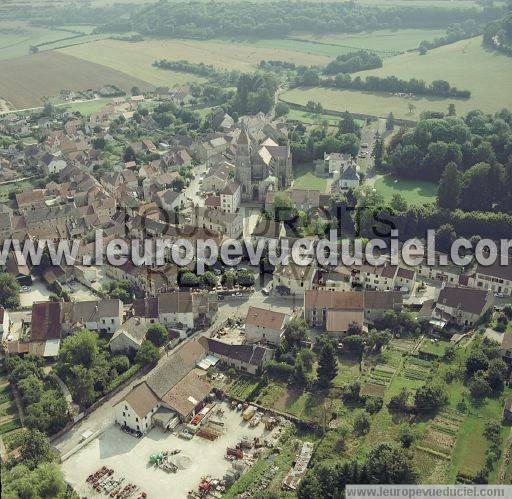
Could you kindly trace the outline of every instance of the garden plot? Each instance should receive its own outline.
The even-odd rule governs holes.
[[[360,393],[363,396],[373,396],[383,398],[385,394],[386,390],[386,386],[370,382],[366,382],[361,388]]]
[[[386,364],[378,364],[370,370],[367,377],[367,381],[370,383],[387,387],[391,381],[392,378],[396,372],[396,368],[393,367]]]
[[[430,361],[418,358],[419,357],[411,356],[407,358],[402,374],[406,378],[412,380],[422,381],[426,381],[429,377],[431,373],[432,368],[432,364]]]
[[[12,431],[21,428],[21,422],[18,416],[17,407],[11,388],[7,378],[7,374],[4,363],[5,361],[2,357],[0,360],[0,435],[4,438]]]
[[[389,344],[389,347],[394,350],[400,352],[410,352],[415,348],[417,341],[414,339],[392,339]]]
[[[443,412],[436,416],[427,429],[418,448],[442,458],[449,460],[456,442],[459,429],[463,421],[463,417],[454,411],[448,412]]]

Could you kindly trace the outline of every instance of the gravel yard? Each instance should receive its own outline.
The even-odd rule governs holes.
[[[154,428],[145,436],[139,439],[125,433],[116,425],[111,426],[103,433],[65,461],[62,466],[66,481],[70,482],[81,497],[104,497],[106,495],[94,492],[91,486],[86,482],[86,478],[104,465],[113,469],[115,475],[125,477],[124,485],[130,482],[135,484],[150,497],[159,498],[184,498],[191,489],[196,490],[202,476],[210,475],[214,478],[221,478],[232,465],[225,457],[227,446],[234,446],[243,436],[248,436],[251,440],[255,437],[264,437],[268,434],[262,423],[252,429],[242,418],[240,413],[228,409],[226,404],[222,404],[224,416],[215,416],[215,419],[224,422],[225,433],[213,442],[196,436],[191,440],[180,439],[175,433],[162,432],[159,428]],[[176,449],[182,450],[176,457],[179,470],[175,473],[168,473],[148,463],[150,455],[166,450],[170,451]]]

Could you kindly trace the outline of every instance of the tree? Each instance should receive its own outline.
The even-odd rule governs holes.
[[[139,88],[140,87],[134,86],[131,89],[131,95],[133,96],[140,95],[141,93],[141,92]]]
[[[383,405],[383,400],[381,397],[371,396],[367,396],[365,399],[365,409],[368,413],[373,414],[374,414],[380,411]]]
[[[18,307],[20,303],[20,287],[14,276],[8,273],[2,272],[0,275],[0,306],[4,307],[9,309]]]
[[[450,103],[448,109],[448,116],[455,116],[456,114],[456,110],[455,105],[454,103]]]
[[[445,405],[448,401],[448,397],[444,389],[438,385],[424,385],[417,390],[414,398],[416,410],[420,412],[431,412]]]
[[[415,483],[417,479],[410,457],[403,449],[393,446],[388,443],[381,443],[369,452],[364,465],[363,472],[366,478],[368,484],[408,484]]]
[[[374,158],[374,164],[376,169],[381,169],[383,165],[384,148],[384,144],[383,140],[378,137],[377,136],[372,153],[372,155]]]
[[[462,177],[455,163],[450,161],[446,166],[440,178],[437,199],[438,207],[452,210],[456,209],[459,205],[462,181]]]
[[[211,289],[217,286],[219,279],[215,274],[214,272],[210,271],[206,271],[201,277],[202,282],[204,286]]]
[[[166,344],[169,340],[169,333],[163,325],[159,324],[156,324],[149,327],[146,334],[146,339],[153,343],[156,347],[160,347]]]
[[[225,272],[222,276],[222,284],[227,288],[231,288],[234,286],[236,279],[236,271],[235,271],[231,269]]]
[[[344,392],[343,395],[344,399],[356,402],[360,400],[360,393],[361,385],[359,381],[358,380],[354,380],[346,385],[344,388]]]
[[[390,112],[386,120],[386,130],[391,131],[393,130],[395,125],[395,121],[394,116],[392,112]]]
[[[68,368],[72,366],[80,365],[89,368],[94,364],[98,357],[99,353],[98,337],[97,333],[84,329],[73,335],[65,338],[61,345],[59,355],[59,364]]]
[[[317,375],[320,383],[325,386],[329,384],[332,379],[337,375],[337,360],[335,354],[335,350],[332,341],[326,338],[320,339],[321,344],[318,359]]]
[[[354,431],[356,435],[360,436],[365,435],[369,432],[370,428],[371,420],[369,416],[366,412],[358,412],[354,419],[353,426]]]
[[[466,375],[469,377],[477,372],[482,370],[486,370],[489,364],[489,360],[485,354],[481,349],[472,349],[469,355],[466,360],[465,366],[466,370]]]
[[[171,188],[175,191],[178,192],[182,192],[185,186],[185,182],[183,178],[181,176],[172,180],[171,184]]]
[[[120,374],[124,372],[129,369],[130,365],[130,361],[128,357],[125,355],[115,355],[115,356],[111,358],[111,367],[118,373],[116,374]]]
[[[443,224],[437,229],[435,233],[435,237],[436,247],[441,251],[446,253],[450,253],[450,248],[457,237],[453,225],[449,224]]]
[[[504,386],[504,382],[507,377],[507,366],[503,360],[499,359],[494,359],[490,361],[487,372],[487,380],[489,384],[491,389],[497,391],[501,391]]]
[[[49,440],[42,432],[36,429],[29,430],[23,430],[22,435],[19,440],[19,446],[20,458],[24,465],[30,469],[34,469],[40,464],[46,462],[51,462],[55,457],[55,453],[53,450]]]
[[[283,102],[278,102],[275,107],[275,112],[276,118],[279,117],[287,115],[289,113],[290,109],[289,105]]]
[[[144,340],[141,345],[135,357],[135,361],[143,366],[156,364],[160,357],[160,353],[157,347],[151,342],[147,340]]]
[[[64,499],[67,497],[67,487],[62,474],[58,466],[54,463],[41,463],[37,468],[31,470],[24,464],[19,464],[2,474],[3,482],[2,496],[7,499],[26,498],[41,498]]]
[[[126,162],[136,161],[136,157],[135,152],[132,146],[128,146],[125,150],[123,154],[123,162],[128,163]]]
[[[302,318],[298,317],[293,317],[288,323],[285,330],[284,339],[283,345],[287,351],[300,348],[303,343],[308,340],[308,331],[309,329],[306,321]]]
[[[400,193],[397,193],[393,194],[392,199],[390,203],[390,207],[396,212],[401,213],[406,212],[408,207],[407,203],[404,197]]]
[[[32,374],[21,380],[17,383],[17,385],[22,395],[23,400],[27,404],[31,404],[39,401],[43,392],[44,388],[43,381],[36,376]]]
[[[409,424],[404,423],[399,427],[398,434],[398,438],[404,448],[409,448],[417,436],[416,432],[413,426]]]
[[[389,401],[389,408],[396,411],[405,412],[408,408],[409,395],[409,391],[407,388],[403,388],[397,395],[393,395]]]
[[[255,282],[255,278],[253,273],[251,271],[247,270],[238,270],[237,273],[236,282],[241,286],[245,287],[249,287],[254,286]]]
[[[273,206],[274,212],[274,221],[288,221],[293,219],[296,215],[294,207],[290,197],[283,193],[277,193],[274,198]]]
[[[478,371],[473,377],[469,384],[469,390],[472,397],[476,399],[482,399],[490,395],[492,391],[490,386],[482,371]]]

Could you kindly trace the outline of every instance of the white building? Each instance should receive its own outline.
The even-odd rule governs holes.
[[[145,338],[147,330],[147,325],[141,318],[135,317],[131,317],[116,330],[109,342],[109,348],[114,353],[123,353],[127,354],[139,350]]]
[[[256,307],[250,307],[247,313],[245,324],[246,341],[249,343],[255,343],[259,342],[266,343],[270,343],[274,345],[279,345],[285,330],[286,325],[289,321],[289,317],[287,314],[267,309]]]
[[[128,427],[135,431],[139,431],[144,434],[152,427],[152,417],[161,405],[158,398],[144,381],[129,392],[125,398],[115,406],[115,421],[123,427]]]
[[[10,324],[9,315],[8,311],[2,307],[0,307],[0,339],[5,334],[9,332],[9,328]]]
[[[220,196],[220,206],[221,210],[227,213],[236,213],[240,207],[241,201],[241,183],[237,181],[233,181],[228,183],[225,188],[221,191]]]

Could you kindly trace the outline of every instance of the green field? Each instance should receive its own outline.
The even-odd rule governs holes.
[[[445,34],[444,30],[405,29],[401,30],[380,30],[368,33],[344,34],[313,35],[309,34],[298,34],[293,37],[302,40],[307,40],[327,45],[318,45],[321,47],[337,46],[344,48],[348,51],[356,49],[366,49],[373,50],[380,53],[401,52],[412,49],[416,49],[422,41],[427,40],[428,41]]]
[[[89,115],[94,112],[98,111],[110,103],[112,99],[104,98],[100,98],[94,100],[83,102],[77,102],[69,104],[64,104],[69,110],[73,112],[78,111],[83,115]]]
[[[412,181],[400,179],[395,179],[390,176],[385,176],[380,178],[374,183],[374,187],[378,192],[382,193],[386,201],[390,201],[395,193],[399,193],[404,197],[408,204],[415,205],[421,205],[434,202],[437,194],[437,187],[434,183],[423,181]]]
[[[16,21],[0,21],[0,60],[9,59],[28,55],[30,46],[70,36],[73,34],[57,30],[31,26],[27,23]]]
[[[472,94],[470,99],[448,99],[429,97],[420,97],[408,99],[384,93],[374,93],[349,90],[339,90],[323,88],[293,89],[280,95],[282,100],[305,105],[309,100],[318,101],[327,109],[356,112],[385,117],[392,111],[397,118],[416,120],[422,111],[430,110],[446,112],[449,104],[454,102],[457,113],[462,114],[478,108],[486,112],[495,112],[505,107],[512,108],[512,94],[510,90],[512,83],[512,65],[506,56],[486,51],[482,46],[480,36],[469,40],[461,41],[430,51],[424,56],[420,56],[416,52],[404,54],[396,57],[385,59],[383,68],[357,73],[362,77],[369,75],[384,76],[395,75],[402,79],[419,78],[430,82],[437,79],[443,79],[460,89],[469,89]],[[408,104],[413,104],[416,108],[411,114]]]

